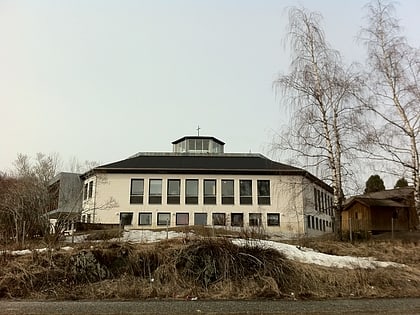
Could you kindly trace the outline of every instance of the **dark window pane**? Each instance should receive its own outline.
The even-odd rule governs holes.
[[[213,221],[213,225],[224,226],[226,222],[225,213],[213,213],[212,216]]]
[[[195,213],[194,216],[194,225],[207,225],[207,213]]]
[[[250,213],[249,216],[249,225],[252,226],[260,226],[262,222],[261,221],[261,214],[259,213]]]
[[[270,203],[270,181],[268,180],[259,180],[257,181],[258,195],[258,204],[263,205],[269,205]]]
[[[234,204],[234,181],[232,180],[222,180],[222,204]]]
[[[162,200],[162,180],[160,179],[150,179],[149,184],[149,203],[152,204],[161,204]]]
[[[143,202],[144,188],[144,180],[142,179],[131,179],[130,198],[130,203],[133,204],[142,204]]]
[[[133,213],[131,212],[121,212],[120,215],[120,221],[121,225],[131,225],[132,223]]]
[[[151,225],[152,223],[152,213],[139,213],[139,225]]]
[[[169,180],[168,181],[167,204],[180,204],[180,180],[176,179],[177,180],[171,179]]]
[[[157,216],[157,224],[160,225],[170,225],[170,213],[158,213]]]
[[[252,181],[250,180],[240,180],[240,204],[252,204]]]
[[[238,226],[242,227],[243,225],[243,213],[232,213],[231,216],[231,226]]]
[[[216,180],[204,180],[204,204],[216,204]]]
[[[189,214],[187,213],[176,213],[176,225],[188,225],[189,223]]]
[[[267,225],[270,226],[279,226],[280,224],[280,214],[278,213],[268,213],[267,216]]]

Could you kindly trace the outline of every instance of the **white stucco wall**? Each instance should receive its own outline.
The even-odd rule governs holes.
[[[249,228],[249,213],[262,213],[262,228],[266,233],[290,236],[306,234],[325,233],[320,231],[311,231],[306,228],[306,214],[314,212],[314,203],[313,190],[314,184],[300,176],[283,176],[217,175],[211,174],[207,175],[157,174],[116,174],[108,173],[94,175],[86,179],[85,183],[94,181],[93,196],[83,202],[84,215],[90,215],[91,222],[119,224],[119,212],[133,212],[132,225],[128,228],[164,228],[157,224],[157,212],[171,212],[171,226],[176,226],[175,216],[176,212],[189,213],[189,224],[194,225],[194,213],[207,213],[207,224],[212,225],[212,213],[226,213],[226,228],[233,229],[241,229],[230,225],[230,213],[244,213],[244,229]],[[199,196],[197,205],[185,204],[185,179],[199,179]],[[180,204],[166,204],[167,179],[181,179],[180,196]],[[130,204],[130,187],[132,178],[144,179],[144,193],[143,204]],[[162,204],[148,204],[149,179],[162,179]],[[216,179],[216,205],[209,205],[203,204],[203,179]],[[253,205],[240,205],[239,180],[252,180]],[[257,186],[257,180],[270,180],[270,189],[271,205],[258,205]],[[221,198],[221,180],[234,180],[234,205],[222,205]],[[152,212],[152,226],[138,226],[138,212]],[[280,226],[267,226],[266,213],[280,213]]]

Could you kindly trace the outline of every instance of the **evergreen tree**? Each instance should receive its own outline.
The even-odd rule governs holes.
[[[379,175],[371,175],[367,181],[366,183],[366,187],[364,192],[365,194],[368,193],[376,192],[385,190],[384,182],[383,181]]]
[[[395,185],[394,188],[406,187],[408,186],[408,182],[407,181],[404,177],[399,179],[398,180]]]

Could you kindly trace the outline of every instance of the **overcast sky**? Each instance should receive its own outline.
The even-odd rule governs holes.
[[[340,50],[347,62],[363,58],[363,49],[355,40],[363,21],[365,1],[308,0],[302,1],[280,0],[192,0],[106,1],[102,0],[60,1],[0,1],[0,171],[10,170],[18,152],[34,156],[36,152],[59,153],[65,164],[71,157],[105,163],[122,159],[140,151],[172,151],[171,142],[186,135],[197,135],[197,125],[201,127],[200,134],[214,136],[226,142],[225,152],[258,152],[270,156],[272,136],[287,120],[288,116],[271,85],[279,73],[287,73],[290,60],[287,49],[283,44],[287,19],[287,7],[300,5],[323,14],[326,37],[333,47]],[[396,7],[407,36],[415,47],[420,43],[419,21],[420,0],[402,0]]]

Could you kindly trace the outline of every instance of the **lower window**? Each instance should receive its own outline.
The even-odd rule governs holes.
[[[120,224],[124,226],[125,225],[132,225],[133,213],[131,212],[120,212]]]
[[[176,225],[188,225],[189,223],[189,213],[176,213]]]
[[[243,225],[243,213],[232,213],[231,216],[231,226],[238,226],[242,227]]]
[[[157,213],[157,225],[165,225],[169,226],[170,224],[170,213]]]
[[[194,213],[194,225],[207,225],[207,213]]]
[[[215,225],[224,226],[226,222],[226,217],[225,213],[213,213],[212,216],[213,221],[213,225]]]
[[[139,213],[138,225],[151,225],[152,223],[152,213]]]
[[[267,216],[267,225],[270,226],[280,226],[280,214],[278,213],[268,213]]]
[[[249,216],[249,225],[252,226],[260,226],[262,222],[261,221],[261,213],[250,213]]]

